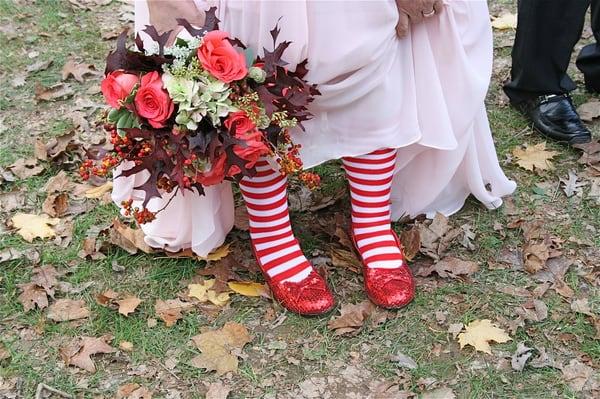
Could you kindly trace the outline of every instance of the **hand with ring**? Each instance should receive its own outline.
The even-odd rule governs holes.
[[[443,11],[444,5],[442,0],[395,0],[399,14],[399,20],[396,29],[398,36],[402,38],[408,35],[409,25],[421,22],[426,18],[430,18],[441,13]]]

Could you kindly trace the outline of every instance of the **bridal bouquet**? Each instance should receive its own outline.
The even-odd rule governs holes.
[[[264,56],[258,57],[240,41],[219,30],[214,7],[206,12],[205,26],[197,29],[184,19],[177,19],[178,23],[190,33],[191,39],[178,38],[172,47],[166,45],[171,32],[160,33],[151,25],[144,30],[154,42],[155,49],[145,49],[139,34],[135,41],[139,51],[129,50],[126,45],[126,33],[119,37],[116,50],[108,54],[105,76],[100,86],[110,110],[106,115],[105,129],[110,135],[111,149],[97,152],[80,166],[80,175],[86,180],[92,175],[105,176],[123,161],[131,161],[133,166],[114,178],[148,171],[150,178],[137,188],[145,193],[142,209],[132,208],[132,200],[121,205],[141,223],[151,222],[157,214],[145,208],[150,199],[175,190],[193,190],[202,195],[206,186],[218,184],[226,180],[237,180],[255,173],[255,164],[262,156],[273,156],[283,174],[296,174],[311,188],[318,186],[319,176],[302,171],[302,163],[298,157],[298,146],[292,142],[289,131],[310,118],[307,106],[320,92],[305,80],[307,60],[299,64],[293,72],[287,69],[282,57],[290,42],[277,43],[279,27],[272,29],[273,51],[263,49]]]

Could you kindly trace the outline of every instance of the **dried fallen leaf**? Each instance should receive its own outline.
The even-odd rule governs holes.
[[[134,296],[128,296],[123,299],[115,301],[119,305],[118,312],[123,315],[126,316],[135,311],[138,306],[142,301],[138,298]]]
[[[516,29],[517,25],[517,14],[506,13],[499,17],[492,17],[493,19],[491,24],[493,28],[499,30]]]
[[[220,247],[216,249],[208,255],[205,259],[205,260],[210,261],[218,261],[223,259],[229,255],[230,249],[229,251],[230,245],[231,244],[225,244]]]
[[[534,299],[526,303],[521,307],[515,309],[515,313],[520,316],[525,320],[536,322],[540,322],[544,320],[548,317],[548,308],[546,304],[542,301],[538,299]]]
[[[52,217],[60,217],[64,216],[67,211],[69,207],[69,196],[65,193],[61,193],[57,194],[51,194],[47,196],[42,206],[42,211]]]
[[[36,284],[32,283],[20,284],[21,293],[18,298],[19,301],[23,306],[25,312],[31,310],[37,306],[39,309],[43,309],[48,306],[48,302],[47,293],[44,289]]]
[[[411,261],[417,254],[421,246],[421,242],[419,230],[416,226],[408,230],[403,231],[400,238],[404,252],[405,258],[407,261]]]
[[[132,343],[128,341],[121,341],[119,344],[119,349],[120,349],[127,352],[132,352],[134,347],[133,343]]]
[[[376,307],[369,301],[364,301],[358,304],[343,304],[340,310],[340,315],[331,319],[328,323],[328,328],[335,331],[336,336],[350,333],[357,333],[363,326],[366,320],[371,314]]]
[[[529,273],[534,274],[541,270],[545,267],[546,263],[550,256],[549,249],[545,242],[537,243],[528,241],[523,248],[524,266],[524,270]]]
[[[435,271],[441,278],[458,278],[464,275],[469,276],[475,273],[480,269],[477,262],[461,260],[462,259],[448,256],[437,263],[429,267],[423,268],[417,271],[416,275],[425,277],[431,275],[431,273]]]
[[[592,122],[594,118],[600,117],[600,101],[594,100],[580,105],[577,109],[577,111],[580,116],[581,120],[588,122]]]
[[[218,381],[210,384],[207,392],[206,393],[205,399],[227,399],[232,389],[228,386],[224,385],[221,381]]]
[[[11,172],[20,179],[26,179],[33,176],[38,175],[44,170],[43,166],[38,165],[37,160],[32,158],[28,159],[24,159],[20,158],[8,167]]]
[[[33,73],[41,71],[47,69],[53,62],[53,60],[44,61],[42,60],[31,64],[26,67],[26,71],[29,73]]]
[[[61,170],[58,174],[50,178],[46,184],[44,185],[43,189],[46,193],[51,194],[65,192],[70,192],[74,185],[67,175],[65,171]]]
[[[51,320],[58,322],[82,319],[89,317],[90,313],[89,309],[86,306],[84,300],[59,299],[49,307],[47,317]]]
[[[589,379],[593,376],[594,370],[590,367],[582,363],[576,359],[572,359],[569,364],[563,367],[562,371],[564,379],[575,392],[581,392]]]
[[[491,349],[489,344],[490,340],[501,344],[512,339],[501,329],[492,324],[490,320],[486,319],[481,320],[476,320],[470,323],[465,327],[465,331],[458,335],[458,339],[461,349],[467,345],[473,346],[476,350],[491,354]]]
[[[354,273],[358,274],[362,272],[362,264],[360,260],[356,256],[355,252],[344,249],[332,247],[329,252],[329,255],[331,259],[331,264],[336,267],[348,270]]]
[[[582,187],[588,184],[585,182],[579,181],[579,177],[577,175],[574,171],[568,171],[568,179],[559,178],[561,185],[562,183],[562,188],[564,192],[567,197],[571,197],[582,192]]]
[[[188,302],[184,302],[178,299],[172,299],[170,300],[156,300],[155,307],[155,311],[158,317],[162,319],[167,327],[173,326],[177,321],[183,317],[182,312],[186,311],[192,308],[193,304]]]
[[[146,253],[150,253],[153,252],[152,248],[147,245],[144,240],[144,232],[140,229],[133,229],[122,222],[118,219],[115,219],[109,231],[110,242],[122,248],[131,254],[136,254],[140,250]]]
[[[25,201],[25,192],[18,190],[14,190],[8,192],[0,193],[0,212],[11,212],[16,209],[20,208],[24,205]]]
[[[68,345],[66,347],[60,348],[60,354],[66,366],[72,365],[92,373],[96,372],[96,367],[91,357],[92,355],[104,353],[112,353],[117,351],[107,343],[113,338],[106,335],[98,338],[94,337],[85,337],[77,338]]]
[[[595,317],[594,313],[591,311],[589,303],[588,298],[583,298],[581,299],[577,299],[572,301],[570,307],[573,312],[584,314],[593,317]]]
[[[518,371],[523,371],[526,364],[529,359],[533,354],[533,349],[526,346],[523,342],[519,342],[516,350],[511,359],[511,366],[513,370]]]
[[[57,278],[60,274],[53,266],[45,265],[44,266],[34,269],[33,273],[34,273],[29,283],[17,285],[22,291],[18,298],[19,302],[23,305],[25,312],[33,309],[36,305],[40,310],[48,306],[47,296],[54,297],[55,291],[54,287],[58,282]]]
[[[215,284],[211,289],[218,293],[225,292],[229,290],[226,284],[230,281],[240,281],[241,279],[239,275],[233,270],[237,263],[233,256],[228,256],[218,261],[209,263],[207,267],[198,270],[197,274],[201,276],[215,276]]]
[[[35,87],[35,97],[36,101],[44,101],[63,100],[68,98],[74,95],[74,91],[68,84],[59,83],[49,87],[45,87],[38,83],[37,83]]]
[[[57,225],[60,221],[59,219],[51,218],[44,214],[40,215],[30,214],[18,213],[13,216],[11,220],[14,227],[18,229],[17,233],[27,241],[32,243],[35,238],[51,238],[56,236],[56,232],[51,226]]]
[[[401,353],[397,353],[397,354],[392,356],[390,359],[391,361],[395,362],[396,365],[401,368],[405,368],[411,370],[418,368],[418,364],[411,358],[408,356]]]
[[[524,149],[520,146],[514,148],[512,152],[516,159],[516,163],[523,168],[530,171],[540,171],[553,169],[553,164],[549,161],[554,157],[559,154],[559,152],[546,150],[546,143],[543,142],[536,145],[528,146]]]
[[[192,284],[188,285],[188,296],[198,299],[201,302],[210,302],[217,306],[224,306],[229,300],[229,293],[225,292],[218,293],[213,289],[216,280],[212,279],[210,280],[206,280],[201,284]]]
[[[107,181],[107,182],[100,186],[91,188],[86,191],[85,193],[85,197],[87,198],[94,199],[98,199],[103,197],[105,193],[106,193],[112,190],[113,185],[112,181]]]
[[[452,389],[447,387],[442,387],[444,388],[439,388],[429,391],[424,392],[420,397],[422,399],[455,399],[456,397]]]
[[[225,324],[222,329],[210,331],[194,336],[192,339],[196,346],[202,353],[191,360],[191,364],[195,367],[205,369],[209,371],[216,371],[219,376],[229,372],[237,372],[238,364],[238,354],[246,344],[250,342],[251,338],[246,327],[238,323],[230,322]]]
[[[61,79],[64,81],[68,79],[71,75],[72,77],[79,82],[83,82],[85,76],[90,75],[97,75],[98,73],[95,68],[92,64],[79,63],[72,59],[69,59],[65,64],[62,69],[62,75]]]
[[[10,352],[9,351],[6,347],[5,344],[0,341],[0,362],[10,358],[11,356]],[[0,388],[0,393],[2,392]]]
[[[249,219],[247,209],[245,206],[239,206],[235,208],[235,212],[234,225],[236,229],[243,231],[248,231],[249,229]]]
[[[270,297],[270,291],[268,287],[264,284],[253,282],[229,282],[228,285],[231,290],[241,295],[251,297]]]

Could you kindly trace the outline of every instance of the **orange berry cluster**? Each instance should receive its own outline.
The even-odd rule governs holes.
[[[137,207],[132,207],[133,200],[129,199],[130,200],[122,201],[121,206],[123,207],[125,216],[133,216],[137,223],[141,225],[147,223],[151,222],[156,219],[156,214],[150,211],[146,207],[141,210]]]
[[[321,184],[321,178],[318,174],[311,172],[303,172],[298,175],[299,180],[303,182],[303,184],[305,184],[307,188],[311,190],[315,190],[319,188]]]

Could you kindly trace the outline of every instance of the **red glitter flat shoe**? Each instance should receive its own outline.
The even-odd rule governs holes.
[[[397,309],[405,306],[413,300],[415,293],[415,288],[412,274],[404,259],[401,267],[392,269],[376,268],[368,268],[358,248],[354,234],[351,234],[354,246],[360,257],[363,264],[363,271],[365,290],[370,300],[377,305],[387,309]],[[394,237],[398,247],[402,250],[401,242],[393,229],[391,232]]]
[[[290,311],[298,314],[307,316],[312,315],[318,315],[326,313],[333,309],[335,305],[335,300],[323,277],[313,269],[309,275],[299,282],[281,281],[276,278],[272,278],[263,272],[264,277],[272,292],[275,299],[285,308]],[[259,260],[255,246],[252,244],[253,252],[261,271],[264,269]]]

